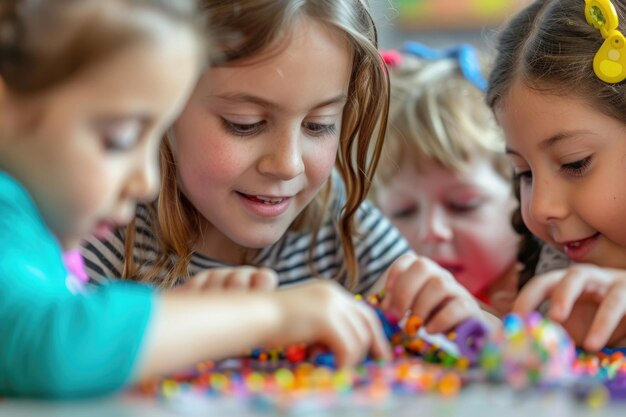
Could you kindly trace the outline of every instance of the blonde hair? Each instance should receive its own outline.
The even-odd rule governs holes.
[[[490,109],[484,102],[484,93],[462,75],[458,60],[451,58],[432,60],[423,59],[404,53],[397,64],[390,69],[391,87],[391,99],[386,141],[375,181],[374,196],[376,188],[387,185],[405,162],[413,163],[418,172],[423,161],[434,161],[444,167],[459,172],[467,171],[472,156],[485,154],[492,158],[496,171],[505,178],[511,178],[511,170],[503,151],[504,147],[503,137]]]
[[[299,17],[313,19],[343,34],[353,49],[353,65],[349,85],[348,100],[344,108],[339,150],[336,166],[345,184],[347,198],[337,225],[344,255],[344,263],[337,279],[347,272],[347,287],[354,288],[358,281],[358,264],[355,253],[353,238],[355,234],[354,216],[367,194],[379,158],[384,136],[376,131],[384,132],[388,110],[388,78],[385,66],[377,49],[377,33],[366,0],[205,0],[200,2],[209,15],[215,51],[212,61],[221,66],[234,65],[239,60],[249,58],[281,43]],[[176,169],[167,137],[161,147],[161,161],[163,185],[159,198],[152,210],[152,218],[158,242],[157,256],[152,265],[137,266],[133,260],[134,228],[132,224],[127,230],[125,266],[122,276],[149,282],[159,281],[162,287],[171,287],[182,277],[188,277],[187,266],[193,254],[193,246],[199,238],[200,215],[179,190],[176,183]],[[289,230],[310,231],[313,235],[310,256],[332,195],[332,186],[330,178],[319,194],[291,225]]]

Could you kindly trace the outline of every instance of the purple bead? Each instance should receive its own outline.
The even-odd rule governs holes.
[[[476,363],[479,358],[488,335],[488,329],[483,323],[475,319],[468,319],[462,323],[455,329],[456,337],[455,342],[459,349],[460,356],[467,358],[470,363]]]

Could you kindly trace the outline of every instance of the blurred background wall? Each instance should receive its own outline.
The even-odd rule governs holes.
[[[401,49],[404,42],[408,40],[415,40],[426,44],[432,47],[442,48],[463,42],[469,43],[487,52],[493,47],[497,33],[497,29],[511,16],[521,8],[530,3],[530,0],[370,0],[375,19],[379,29],[380,43],[381,49]]]

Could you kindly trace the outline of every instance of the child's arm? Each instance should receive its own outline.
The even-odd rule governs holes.
[[[521,291],[513,307],[514,312],[525,315],[536,309],[545,302],[549,302],[547,314],[549,318],[563,325],[577,344],[591,351],[596,351],[607,345],[613,345],[626,337],[626,270],[603,268],[597,266],[579,264],[566,269],[556,270],[533,278]]]
[[[334,282],[319,281],[293,288],[266,293],[253,293],[185,294],[173,292],[164,295],[150,325],[142,362],[136,376],[141,379],[172,371],[206,358],[218,359],[230,356],[243,354],[255,347],[281,347],[298,342],[320,342],[328,346],[336,355],[339,365],[355,365],[370,351],[378,358],[390,358],[389,347],[375,312],[363,302],[359,301]]]
[[[116,282],[98,288],[94,294],[75,295],[47,285],[34,290],[38,278],[31,274],[31,278],[21,281],[23,285],[0,288],[3,302],[0,306],[0,393],[10,396],[62,397],[78,397],[110,393],[140,379],[191,366],[198,361],[242,354],[255,347],[280,346],[297,342],[322,342],[335,352],[340,363],[348,366],[362,359],[370,349],[376,357],[389,358],[389,348],[374,312],[333,282],[318,282],[288,290],[271,292],[228,292],[197,294],[171,292],[158,297],[151,288],[136,283]]]
[[[407,311],[423,319],[428,333],[442,333],[450,330],[469,318],[475,318],[493,327],[499,325],[499,320],[491,314],[481,309],[478,303],[464,287],[460,285],[448,271],[442,268],[430,259],[412,254],[407,254],[397,259],[380,279],[384,281],[386,295],[381,306],[383,310],[388,311],[401,318]]]

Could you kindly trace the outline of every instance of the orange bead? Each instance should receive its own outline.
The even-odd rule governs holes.
[[[454,395],[458,393],[461,387],[461,380],[458,374],[452,373],[446,373],[439,379],[438,388],[441,395],[447,396]]]
[[[418,331],[421,327],[423,323],[422,319],[420,317],[416,316],[410,316],[406,322],[404,329],[405,333],[410,337],[415,337]]]

